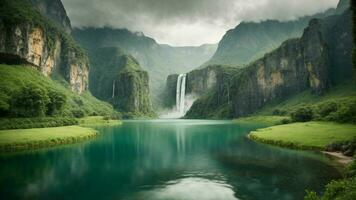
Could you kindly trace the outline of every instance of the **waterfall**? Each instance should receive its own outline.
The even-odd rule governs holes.
[[[115,80],[113,81],[112,92],[112,97],[114,100],[115,94]]]
[[[178,77],[177,81],[176,98],[176,108],[182,116],[183,114],[184,116],[185,108],[185,94],[186,78],[186,74],[180,74]]]

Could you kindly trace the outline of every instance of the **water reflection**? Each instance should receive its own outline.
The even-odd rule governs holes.
[[[149,199],[164,200],[169,199],[173,200],[177,199],[192,200],[202,199],[207,200],[215,200],[219,199],[228,200],[238,200],[235,196],[231,186],[222,181],[212,180],[201,178],[194,178],[190,177],[177,180],[170,181],[166,183],[162,186],[147,192],[142,192],[137,194],[133,197],[127,199]]]
[[[299,199],[303,197],[305,188],[321,191],[324,185],[332,178],[340,176],[332,167],[325,164],[326,158],[318,154],[306,152],[288,150],[255,143],[246,138],[246,133],[259,126],[239,126],[227,121],[175,120],[155,121],[127,121],[122,126],[97,129],[102,133],[100,137],[89,142],[53,149],[13,156],[0,157],[0,199],[29,198],[39,198],[46,199],[54,196],[71,198],[102,199],[254,199]]]

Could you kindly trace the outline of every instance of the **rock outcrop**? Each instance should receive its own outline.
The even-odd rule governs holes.
[[[74,42],[71,37],[56,27],[52,26],[48,21],[31,7],[31,4],[24,0],[21,1],[5,1],[4,6],[8,11],[9,15],[3,15],[0,19],[0,61],[9,64],[19,64],[24,63],[33,65],[35,67],[45,75],[49,76],[57,72],[66,79],[74,92],[81,93],[88,88],[88,63],[86,55],[83,52]],[[26,12],[17,9],[20,6],[13,6],[19,3]],[[20,13],[15,17],[10,13]],[[26,15],[31,15],[31,18]]]
[[[100,99],[111,103],[118,111],[133,113],[141,115],[150,115],[153,113],[149,95],[149,77],[147,72],[141,69],[140,65],[132,56],[124,54],[120,49],[113,47],[108,47],[104,48],[101,48],[91,51],[89,56],[91,61],[90,80],[90,90],[94,96]]]
[[[207,92],[193,104],[192,108],[187,113],[186,117],[191,118],[205,118],[213,116],[217,113],[222,113],[226,116],[233,117],[238,117],[250,114],[261,108],[269,102],[284,98],[308,89],[317,94],[321,94],[326,91],[332,82],[333,73],[328,72],[332,69],[336,71],[352,70],[351,59],[352,46],[345,45],[353,42],[350,36],[351,30],[345,28],[338,31],[332,31],[344,24],[350,22],[351,18],[351,12],[347,11],[342,15],[336,15],[322,20],[314,19],[310,21],[309,25],[304,31],[303,36],[299,39],[291,39],[284,42],[280,47],[254,62],[243,68],[236,68],[229,72],[224,68],[223,72],[218,73],[222,76],[217,76],[215,86]],[[188,73],[188,78],[191,74],[196,74],[206,81],[207,77],[205,71],[199,71]],[[332,47],[336,38],[342,48]],[[348,61],[342,63],[351,63],[344,66],[339,66],[339,62],[335,61]],[[340,49],[344,53],[337,53]],[[200,88],[199,83],[195,86]]]
[[[68,34],[70,34],[72,30],[71,23],[64,7],[61,1],[62,0],[30,0],[31,3],[35,9],[39,11],[42,15],[46,17],[50,20],[54,22],[60,27]]]
[[[243,22],[234,28],[226,32],[219,44],[217,50],[210,60],[203,65],[203,67],[218,64],[240,66],[246,65],[255,60],[263,56],[267,53],[278,47],[287,39],[301,37],[303,30],[307,27],[310,20],[314,18],[322,18],[337,14],[342,14],[349,6],[350,0],[340,0],[337,8],[326,10],[328,11],[310,16],[302,17],[295,20],[283,22],[275,20],[268,20],[260,22]]]
[[[126,29],[115,29],[106,27],[102,28],[92,28],[75,29],[73,31],[73,36],[85,49],[89,50],[101,47],[116,47],[124,50],[126,54],[130,54],[138,60],[142,68],[149,73],[150,79],[151,95],[156,104],[159,103],[160,99],[157,95],[161,94],[165,79],[169,74],[178,73],[182,73],[193,70],[195,68],[208,60],[212,56],[216,49],[216,45],[209,45],[207,44],[195,47],[175,47],[163,44],[159,44],[153,39],[144,35],[143,33],[132,32]]]

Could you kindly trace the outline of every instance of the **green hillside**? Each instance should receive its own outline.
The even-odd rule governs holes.
[[[107,103],[98,100],[88,92],[79,95],[71,91],[71,90],[67,82],[60,78],[53,78],[56,80],[44,76],[31,66],[3,65],[0,65],[0,117],[31,117],[54,116],[80,117],[86,115],[109,115],[114,112],[112,106]],[[24,100],[18,102],[16,100]]]

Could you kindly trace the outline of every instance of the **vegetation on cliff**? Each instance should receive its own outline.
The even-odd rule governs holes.
[[[81,117],[87,115],[108,115],[114,112],[111,105],[100,101],[93,97],[90,93],[86,92],[81,95],[79,95],[71,91],[68,83],[60,79],[55,81],[50,78],[43,75],[31,66],[0,65],[0,117],[35,117],[54,116],[77,117]]]
[[[113,47],[122,49],[125,54],[131,55],[137,59],[143,69],[149,73],[150,80],[149,81],[153,104],[160,104],[162,100],[159,96],[161,93],[164,86],[164,81],[169,74],[178,73],[184,73],[194,69],[210,58],[216,49],[216,45],[202,45],[198,47],[174,47],[167,45],[159,44],[153,39],[144,35],[143,33],[136,32],[132,32],[126,29],[116,29],[107,27],[99,28],[87,27],[89,28],[75,29],[73,31],[73,36],[82,47],[90,51],[97,48],[104,47]]]
[[[111,103],[115,109],[121,112],[130,113],[126,116],[153,116],[153,113],[150,98],[149,80],[148,73],[142,70],[136,59],[129,55],[124,54],[121,50],[115,47],[107,47],[105,48],[100,48],[90,51],[91,68],[89,78],[91,83],[90,86],[90,91],[92,91],[93,95],[100,99]]]
[[[350,81],[352,65],[351,59],[352,45],[349,45],[351,38],[350,36],[351,30],[348,25],[351,23],[351,15],[350,11],[346,11],[342,14],[328,17],[323,20],[312,19],[300,39],[293,39],[285,41],[280,47],[254,62],[243,68],[236,67],[232,75],[227,75],[224,81],[216,81],[216,85],[197,100],[187,114],[186,118],[228,118],[244,116],[257,112],[273,102],[281,102],[286,99],[301,92],[306,91],[323,96],[323,94],[334,90],[345,82]],[[349,100],[339,102],[340,112],[352,113],[352,108],[348,111],[341,111],[341,107],[345,108],[352,105],[354,97],[350,97]],[[341,119],[341,114],[338,116],[334,116],[335,121],[346,121]],[[199,76],[204,77],[203,71]],[[334,44],[336,39],[339,44]],[[188,83],[190,73],[188,73]],[[222,116],[217,114],[222,112]]]
[[[287,39],[300,37],[307,26],[309,21],[314,18],[323,18],[332,15],[343,13],[348,7],[349,0],[341,0],[336,9],[329,9],[322,13],[314,14],[316,15],[302,17],[295,20],[283,22],[275,20],[268,20],[260,22],[243,22],[227,32],[219,43],[217,50],[210,60],[205,63],[202,67],[218,64],[224,65],[243,66],[263,56],[267,53],[277,48]]]

